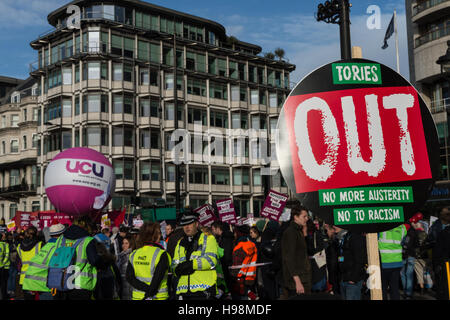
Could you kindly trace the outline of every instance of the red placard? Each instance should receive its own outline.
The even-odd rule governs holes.
[[[296,189],[297,193],[313,192],[322,189],[329,189],[427,179],[431,179],[432,175],[423,128],[420,106],[417,92],[412,86],[396,87],[370,88],[334,91],[292,96],[285,102],[285,110]]]

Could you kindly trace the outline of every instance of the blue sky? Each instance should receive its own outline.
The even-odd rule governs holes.
[[[316,21],[314,17],[318,4],[325,0],[190,0],[154,0],[149,2],[218,22],[225,27],[229,36],[233,35],[243,41],[258,44],[263,48],[263,52],[272,52],[279,46],[285,50],[287,59],[298,67],[291,77],[291,82],[297,82],[316,68],[333,61],[340,59],[339,34],[339,26]],[[0,0],[0,75],[24,78],[28,76],[29,64],[37,60],[37,53],[28,45],[31,41],[52,28],[46,20],[48,13],[71,1],[67,0]],[[408,58],[404,0],[353,0],[351,12],[351,29],[352,45],[362,47],[364,58],[378,61],[394,69],[396,68],[395,47],[394,36],[389,41],[389,47],[385,50],[381,49],[386,29],[395,8],[397,10],[399,33],[400,73],[409,81]],[[367,8],[371,5],[377,5],[381,10],[381,28],[370,30],[367,26],[368,15]]]

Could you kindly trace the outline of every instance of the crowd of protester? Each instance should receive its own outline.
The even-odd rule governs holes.
[[[179,220],[165,222],[164,230],[158,222],[147,222],[139,228],[123,225],[111,228],[97,226],[87,217],[78,217],[71,226],[56,223],[40,232],[34,227],[7,233],[3,227],[0,245],[0,286],[2,299],[49,300],[85,299],[106,300],[226,299],[241,300],[279,300],[307,298],[357,300],[370,299],[370,294],[366,239],[365,235],[350,232],[339,227],[323,223],[295,201],[289,201],[287,207],[291,213],[289,221],[257,220],[254,225],[232,225],[217,221],[209,227],[201,226],[192,209],[187,208]],[[403,225],[378,235],[383,296],[384,300],[413,299],[424,297],[449,300],[447,268],[450,256],[450,208],[440,210],[438,220],[432,225],[419,213]],[[29,279],[38,279],[36,266],[48,266],[48,259],[38,259],[59,246],[62,238],[72,241],[88,239],[79,254],[85,258],[80,264],[87,272],[86,279],[79,279],[81,287],[65,292],[57,292],[46,287],[46,282],[34,283]],[[89,273],[95,279],[89,281]]]

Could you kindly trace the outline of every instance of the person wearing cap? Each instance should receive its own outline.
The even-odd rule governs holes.
[[[233,278],[232,293],[233,299],[240,300],[247,299],[249,293],[255,291],[254,287],[256,280],[256,266],[255,266],[258,257],[257,248],[254,242],[250,240],[249,236],[250,234],[250,228],[248,225],[236,226],[234,233],[236,242],[232,255],[232,267],[230,271],[231,277]]]
[[[53,298],[50,292],[51,291],[47,286],[47,280],[49,263],[54,251],[56,248],[56,239],[65,231],[66,227],[59,223],[54,223],[49,229],[49,234],[51,238],[48,243],[44,245],[36,255],[30,260],[30,264],[24,275],[23,290],[26,290],[30,292],[36,292],[39,296],[39,300],[52,300]]]
[[[188,300],[194,300],[213,299],[217,294],[217,278],[216,265],[218,262],[217,251],[218,253],[218,245],[214,236],[202,233],[199,229],[198,217],[193,212],[192,208],[186,208],[181,218],[179,225],[183,227],[185,235],[179,240],[175,249],[171,267],[175,275],[178,279],[176,290],[177,299]]]

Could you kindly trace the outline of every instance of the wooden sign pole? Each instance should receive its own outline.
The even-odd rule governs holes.
[[[378,238],[377,233],[370,233],[366,235],[367,252],[368,258],[368,269],[369,277],[367,283],[368,288],[370,289],[371,295],[371,300],[383,300],[382,291],[381,273],[381,269],[379,257],[378,244]]]

